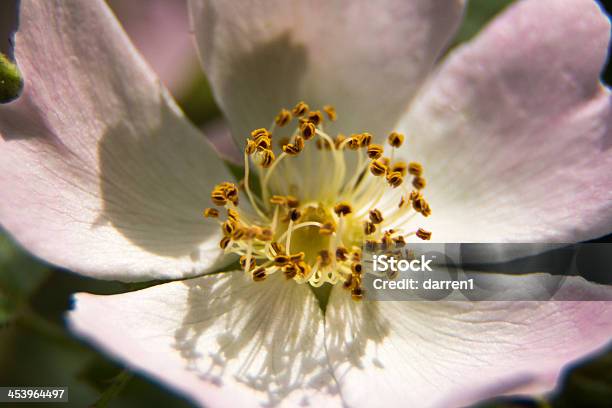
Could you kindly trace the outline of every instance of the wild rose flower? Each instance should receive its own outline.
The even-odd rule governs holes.
[[[201,404],[377,406],[455,406],[504,393],[542,393],[551,389],[565,364],[603,346],[611,338],[612,303],[594,301],[564,302],[575,293],[612,300],[611,289],[572,277],[548,302],[361,302],[359,246],[366,240],[405,242],[428,238],[442,242],[575,242],[600,236],[612,229],[610,94],[597,78],[606,56],[610,27],[607,19],[594,1],[519,1],[471,42],[453,51],[434,73],[431,68],[459,23],[463,5],[461,1],[303,2],[269,2],[191,1],[190,10],[204,67],[237,140],[245,148],[245,182],[235,181],[201,134],[190,125],[137,54],[106,7],[100,1],[23,1],[15,57],[26,81],[23,96],[0,109],[0,183],[6,193],[0,205],[1,222],[21,244],[43,259],[93,277],[131,281],[196,277],[115,296],[77,295],[69,325],[77,332],[135,370],[151,375]],[[517,290],[532,288],[537,276],[506,277]],[[219,273],[237,255],[241,257],[242,269]]]

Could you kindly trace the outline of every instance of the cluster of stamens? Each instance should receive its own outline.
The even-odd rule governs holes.
[[[384,156],[384,146],[373,143],[374,137],[368,132],[347,136],[340,134],[333,138],[324,132],[324,123],[336,121],[337,114],[332,106],[324,106],[323,111],[311,110],[307,104],[300,102],[292,110],[282,109],[276,117],[270,129],[262,128],[254,130],[246,142],[244,161],[245,170],[244,177],[238,185],[228,182],[218,184],[210,194],[214,206],[225,207],[227,217],[219,222],[223,236],[219,246],[229,253],[238,254],[242,269],[255,281],[261,281],[271,274],[280,272],[288,279],[318,287],[324,284],[340,284],[349,291],[355,300],[362,299],[362,245],[374,249],[405,246],[411,235],[427,241],[432,233],[421,228],[405,232],[406,223],[417,214],[427,217],[431,214],[431,209],[422,192],[426,185],[422,164],[415,162],[407,163],[394,159],[394,152],[404,144],[404,135],[393,131],[386,139],[391,148],[391,156]],[[307,154],[306,161],[312,160],[312,155],[319,154],[317,166],[329,166],[327,174],[328,180],[314,180],[330,185],[328,195],[302,191],[303,178],[316,177],[303,168],[297,169],[293,158]],[[275,147],[272,133],[296,121],[296,127],[288,136],[280,137]],[[256,163],[259,185],[259,195],[251,189],[251,164]],[[346,155],[357,154],[355,167],[348,178]],[[216,208],[206,208],[203,213],[206,218],[221,218],[221,211]],[[238,206],[239,189],[248,197],[248,205]],[[388,205],[391,196],[397,199],[396,204]],[[412,178],[410,189],[405,181],[408,176]],[[308,149],[311,142],[317,149]]]

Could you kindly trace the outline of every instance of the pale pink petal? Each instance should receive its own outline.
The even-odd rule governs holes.
[[[330,103],[337,108],[339,121],[331,128],[345,132],[370,131],[377,135],[391,130],[459,23],[464,0],[445,0],[432,2],[428,0],[340,1],[258,1],[190,0],[189,5],[201,58],[219,104],[226,115],[239,142],[254,128],[269,126],[277,112],[283,107],[291,107],[301,99],[318,108]]]
[[[452,54],[421,93],[402,126],[409,136],[403,154],[424,164],[428,186],[424,192],[431,204],[433,215],[422,223],[433,232],[433,239],[446,242],[521,241],[573,242],[597,237],[612,232],[612,105],[609,91],[600,84],[599,75],[606,58],[610,33],[610,23],[595,1],[587,0],[543,0],[518,2],[499,17],[472,42],[461,47]]]
[[[297,406],[301,404],[309,406],[340,405],[324,352],[322,313],[314,296],[307,286],[288,281],[280,274],[272,275],[263,282],[254,282],[238,271],[160,285],[140,291],[111,296],[76,295],[75,309],[69,314],[69,324],[76,333],[109,353],[130,368],[151,376],[174,388],[204,407],[274,405]]]
[[[94,277],[133,280],[181,277],[201,272],[213,266],[218,255],[218,223],[202,218],[202,209],[210,204],[209,191],[215,183],[230,176],[203,136],[189,124],[150,70],[137,55],[108,8],[100,1],[80,0],[58,1],[26,1],[21,1],[20,30],[16,38],[16,59],[26,81],[23,96],[11,104],[0,106],[0,187],[4,193],[0,205],[0,223],[26,248],[47,261]]]
[[[185,92],[199,69],[195,45],[193,43],[189,25],[186,0],[132,0],[128,1],[116,0],[110,0],[109,4],[136,47],[170,91],[175,95]]]
[[[612,338],[612,288],[589,283],[581,278],[571,277],[550,301],[530,301],[516,302],[488,301],[476,302],[446,301],[431,302],[407,301],[354,302],[344,289],[334,289],[327,307],[325,332],[328,354],[345,403],[350,407],[418,406],[423,408],[464,406],[501,394],[545,393],[553,388],[563,366],[605,346]],[[504,277],[514,280],[516,287],[531,290],[540,276]],[[607,301],[562,301],[575,298],[589,299],[607,299]]]

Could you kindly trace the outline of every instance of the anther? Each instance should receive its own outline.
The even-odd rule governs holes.
[[[241,267],[246,270],[246,255],[244,255],[240,257],[239,262]],[[250,270],[254,269],[257,265],[256,260],[253,258],[250,259],[250,264],[248,270]]]
[[[309,106],[305,103],[302,101],[297,103],[295,107],[293,108],[292,112],[294,116],[301,116],[305,114],[309,110]]]
[[[361,274],[362,272],[362,264],[359,262],[353,262],[351,265],[351,271],[355,274]]]
[[[297,252],[299,253],[289,255],[289,258],[291,262],[297,263],[303,261],[305,257],[305,253],[303,252]]]
[[[300,153],[300,149],[295,145],[290,143],[283,146],[282,147],[282,151],[287,154],[291,156],[295,156],[299,154]]]
[[[334,107],[330,105],[325,105],[323,108],[323,110],[327,115],[330,121],[334,121],[337,119],[337,115],[336,111]]]
[[[289,195],[287,196],[286,197],[286,203],[289,208],[297,208],[299,205],[299,201],[296,197]]]
[[[275,156],[272,150],[266,150],[262,152],[261,166],[264,168],[269,168],[272,164],[275,159]]]
[[[384,219],[383,218],[381,211],[377,209],[370,210],[369,217],[372,223],[374,224],[378,224],[382,223]]]
[[[432,235],[432,233],[421,228],[419,228],[416,232],[416,236],[419,238],[423,240],[430,240]]]
[[[228,219],[234,221],[234,222],[238,222],[239,218],[239,213],[235,210],[231,208],[228,208],[227,211],[227,215]]]
[[[347,147],[351,150],[358,150],[361,145],[360,136],[361,135],[352,135],[349,140],[347,144]]]
[[[412,175],[417,176],[421,176],[423,172],[423,167],[420,163],[416,162],[410,162],[408,166],[408,172]]]
[[[223,233],[227,236],[231,236],[234,232],[235,231],[237,226],[235,222],[230,220],[226,220],[222,225],[222,229]]]
[[[384,147],[378,144],[370,144],[367,149],[367,154],[369,158],[373,159],[377,159],[381,157],[384,151]]]
[[[319,230],[319,234],[325,236],[333,234],[335,232],[335,228],[333,224],[330,222],[325,222]]]
[[[369,146],[371,142],[373,137],[370,133],[366,132],[363,132],[359,137],[360,147],[367,147]]]
[[[282,270],[284,274],[287,279],[291,279],[295,277],[297,274],[298,270],[296,265],[291,263],[284,266],[283,266]]]
[[[289,263],[289,258],[287,255],[281,254],[274,257],[274,261],[275,265],[279,266],[283,266]]]
[[[253,140],[256,140],[260,138],[271,138],[272,134],[265,128],[260,128],[256,129],[251,132],[251,136]]]
[[[335,254],[337,260],[340,261],[346,261],[348,258],[348,250],[344,247],[340,246],[338,247],[337,248]]]
[[[314,124],[310,122],[304,122],[300,127],[300,131],[301,135],[304,139],[305,140],[309,140],[314,136],[316,132],[316,128]]]
[[[412,182],[412,184],[417,190],[421,190],[425,188],[426,186],[426,180],[422,177],[415,177]]]
[[[267,275],[265,268],[261,267],[259,267],[252,272],[252,277],[255,282],[257,282],[265,280]]]
[[[334,206],[334,212],[340,217],[345,216],[351,213],[352,212],[352,208],[348,202],[340,202]]]
[[[403,178],[407,173],[407,164],[401,161],[397,161],[399,162],[394,163],[391,169],[394,172],[399,172]]]
[[[318,258],[321,266],[323,267],[327,266],[331,264],[331,256],[329,251],[327,250],[321,250],[319,253]]]
[[[206,208],[203,213],[204,217],[209,218],[215,218],[219,217],[219,211],[213,208]]]
[[[301,216],[301,212],[298,210],[294,208],[289,211],[289,216],[290,220],[295,222],[299,220]]]
[[[406,244],[406,242],[403,236],[399,235],[401,236],[394,237],[393,240],[396,246],[399,247],[404,247]]]
[[[393,147],[397,148],[401,146],[404,140],[404,135],[400,133],[396,132],[392,132],[388,137],[388,143]]]
[[[363,299],[363,290],[361,287],[357,287],[351,290],[351,296],[354,301],[359,301]]]
[[[364,224],[364,231],[365,235],[369,235],[373,234],[376,230],[376,227],[374,223],[370,221],[365,221]]]
[[[369,168],[371,172],[374,176],[380,176],[385,175],[387,168],[388,167],[379,160],[374,160],[370,163]]]
[[[388,173],[386,177],[387,181],[394,189],[402,184],[403,180],[401,173],[396,171],[391,171],[393,172]]]
[[[225,249],[228,245],[231,239],[229,237],[225,236],[220,240],[220,241],[219,245],[221,249]]]
[[[290,112],[286,109],[282,109],[276,117],[275,120],[276,125],[280,126],[281,127],[285,125],[290,121],[292,117]]]
[[[307,116],[307,120],[316,126],[317,126],[322,123],[323,119],[321,112],[317,110],[318,111],[310,111]]]
[[[286,203],[286,197],[278,195],[273,195],[269,200],[270,203],[276,205],[285,205]]]
[[[275,242],[271,243],[271,248],[273,252],[273,255],[277,256],[278,255],[284,254],[285,252],[284,246],[280,243],[278,242]]]

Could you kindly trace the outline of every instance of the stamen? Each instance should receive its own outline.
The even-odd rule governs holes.
[[[377,159],[381,157],[384,151],[384,147],[378,144],[370,144],[367,150],[367,154],[370,159]]]
[[[334,107],[330,105],[325,105],[323,108],[323,110],[327,115],[330,121],[334,121],[337,119],[337,115],[336,111]]]
[[[381,176],[385,175],[387,171],[387,167],[382,161],[378,160],[374,160],[370,163],[369,168],[371,172],[374,176]]]
[[[416,162],[410,162],[408,168],[408,172],[412,175],[417,176],[421,176],[423,173],[423,167],[420,163]]]
[[[381,211],[377,209],[374,209],[369,212],[369,217],[373,224],[378,224],[382,223],[384,219],[383,218]]]
[[[417,190],[421,190],[425,188],[426,186],[426,180],[422,177],[415,177],[412,182],[412,184]]]
[[[295,107],[293,108],[292,112],[294,116],[302,116],[309,111],[309,106],[305,103],[302,101],[298,103],[297,103]]]
[[[419,228],[416,233],[416,236],[421,239],[424,240],[430,240],[432,235],[432,233],[421,228]]]
[[[348,202],[340,202],[334,206],[334,212],[340,217],[345,216],[351,213],[352,212],[352,208]]]

